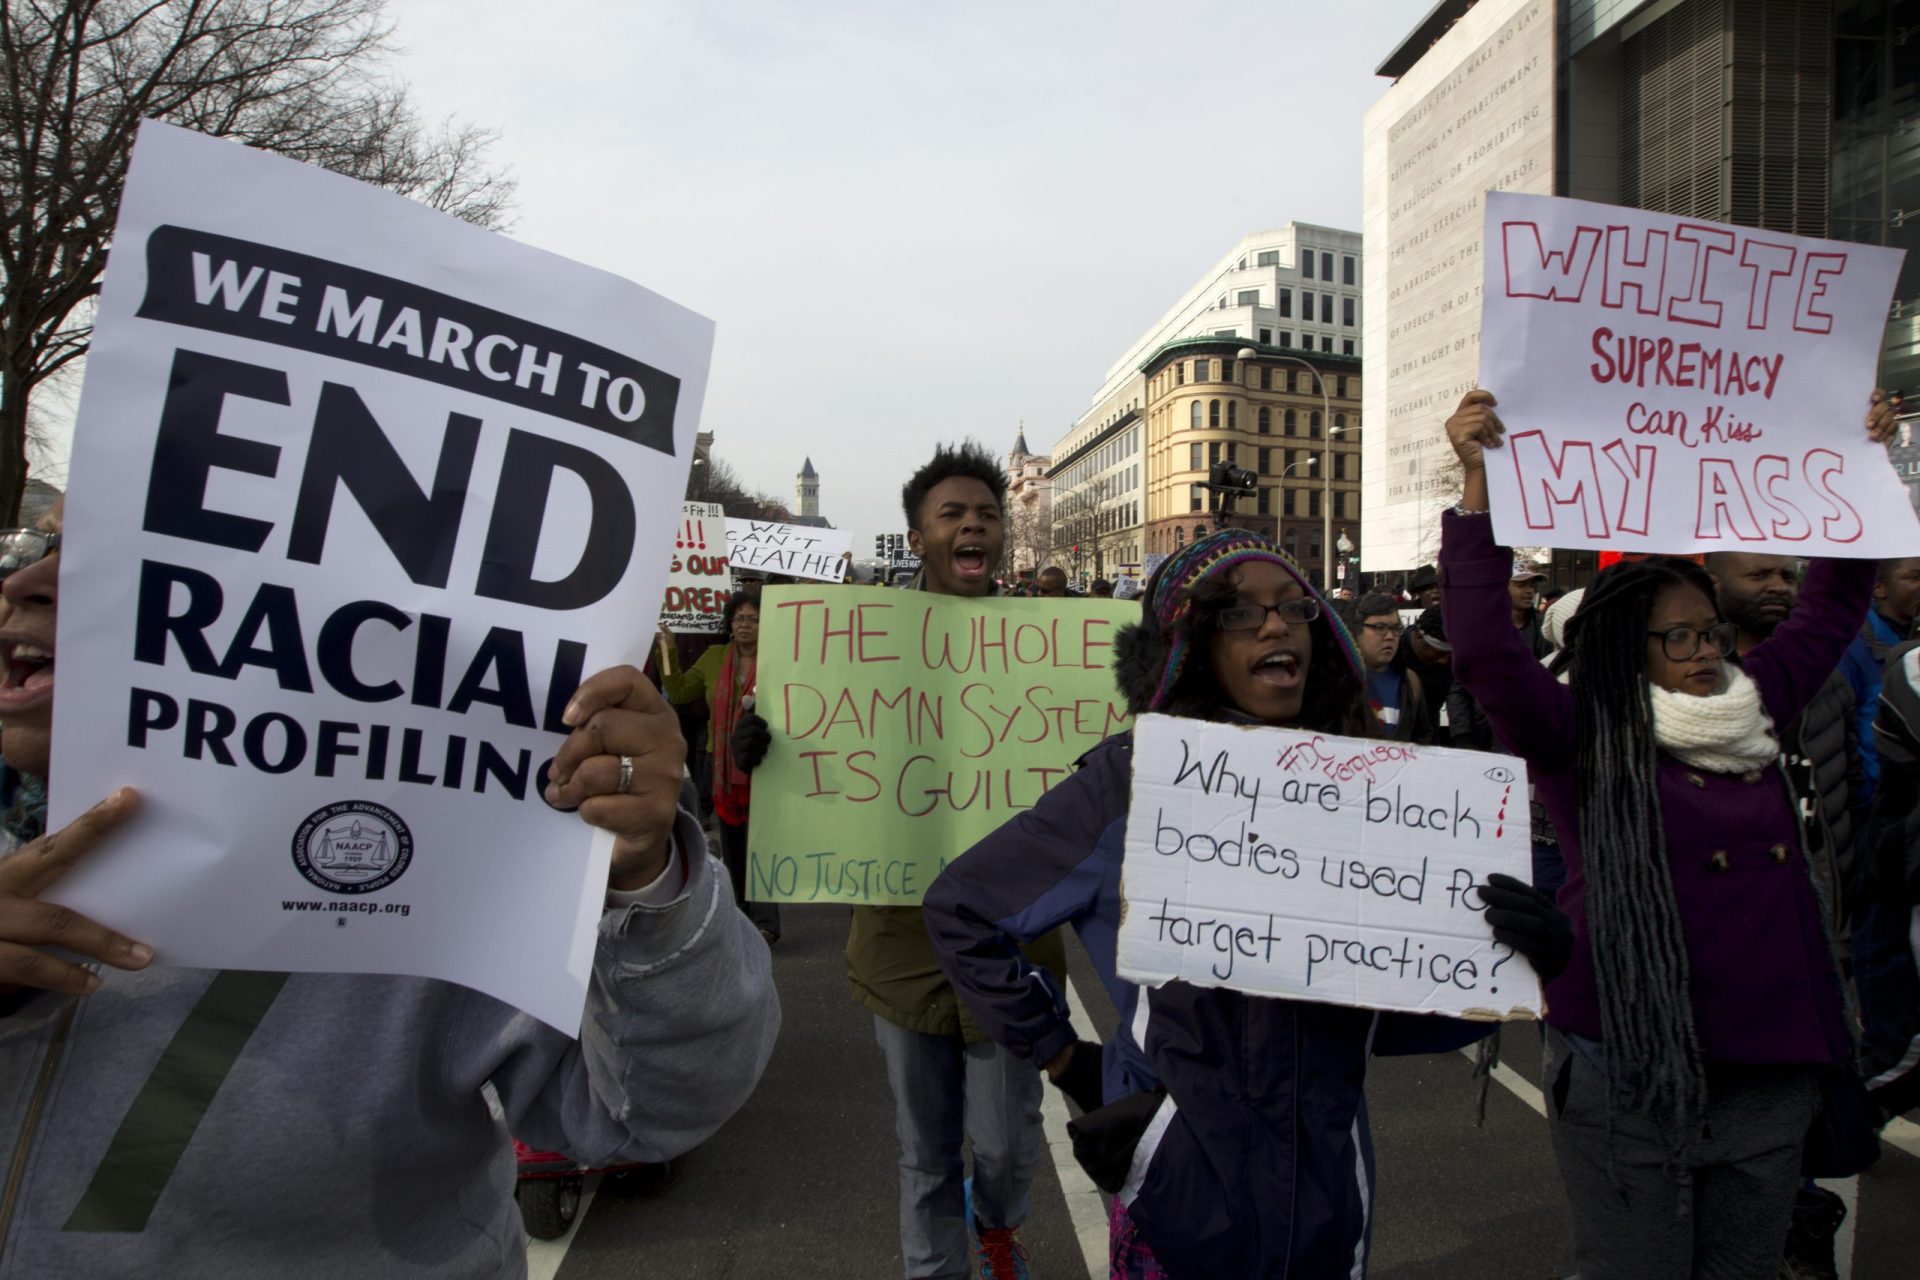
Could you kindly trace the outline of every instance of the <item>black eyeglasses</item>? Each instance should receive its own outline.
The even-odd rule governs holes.
[[[1223,608],[1217,615],[1217,627],[1226,632],[1257,630],[1262,627],[1269,613],[1277,613],[1283,621],[1292,624],[1310,623],[1321,615],[1320,603],[1310,598],[1301,597],[1270,605],[1240,603]]]
[[[0,583],[19,570],[27,568],[59,550],[62,533],[25,528],[0,530]]]
[[[1724,657],[1734,652],[1738,637],[1738,627],[1730,622],[1721,622],[1703,631],[1692,626],[1680,625],[1661,631],[1649,631],[1647,635],[1661,639],[1666,659],[1679,663],[1690,660],[1699,654],[1703,641],[1713,644],[1717,656]]]

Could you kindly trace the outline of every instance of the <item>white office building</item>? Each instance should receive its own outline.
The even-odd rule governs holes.
[[[1083,579],[1136,570],[1144,555],[1148,457],[1143,366],[1171,342],[1196,337],[1235,339],[1252,346],[1358,358],[1362,353],[1362,235],[1358,232],[1298,223],[1245,235],[1115,361],[1087,411],[1052,448],[1054,561]]]

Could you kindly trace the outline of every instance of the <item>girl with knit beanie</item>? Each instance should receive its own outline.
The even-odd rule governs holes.
[[[1582,1280],[1669,1280],[1774,1276],[1802,1172],[1804,1144],[1823,1098],[1844,1096],[1853,1058],[1841,988],[1801,844],[1801,823],[1780,765],[1776,726],[1792,722],[1835,668],[1864,616],[1874,585],[1873,562],[1815,560],[1791,618],[1733,666],[1734,628],[1720,617],[1706,572],[1685,559],[1659,558],[1615,564],[1595,578],[1565,626],[1564,648],[1544,670],[1511,626],[1506,588],[1510,553],[1492,538],[1483,450],[1500,446],[1503,429],[1487,391],[1466,395],[1445,428],[1466,473],[1462,503],[1444,517],[1440,568],[1456,677],[1479,701],[1501,741],[1522,757],[1557,835],[1567,874],[1557,900],[1573,920],[1572,962],[1548,985],[1544,1074],[1553,1147],[1573,1214],[1576,1260]],[[1866,425],[1875,442],[1891,436],[1893,416],[1876,391]]]
[[[1175,982],[1148,991],[1116,977],[1122,852],[1130,792],[1131,736],[1118,734],[1086,754],[1075,773],[947,868],[925,895],[924,917],[944,970],[983,1028],[999,1042],[1038,1063],[1084,1114],[1071,1125],[1076,1155],[1097,1184],[1112,1195],[1111,1276],[1208,1280],[1365,1275],[1375,1176],[1362,1090],[1369,1054],[1445,1051],[1479,1039],[1486,1027],[1457,1020],[1269,998]],[[1141,621],[1116,636],[1116,680],[1132,711],[1378,736],[1353,638],[1301,569],[1262,534],[1229,528],[1198,540],[1166,559],[1147,585]],[[1023,958],[1018,944],[1066,923],[1074,926],[1120,1015],[1120,1031],[1105,1047],[1076,1039],[1060,988]],[[1549,974],[1562,965],[1572,934],[1552,903],[1515,880],[1485,887],[1496,935]]]

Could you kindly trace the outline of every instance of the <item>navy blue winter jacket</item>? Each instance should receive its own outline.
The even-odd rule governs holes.
[[[1116,977],[1115,966],[1123,840],[1130,785],[1132,739],[1121,734],[1084,755],[1077,772],[950,865],[927,890],[924,916],[942,967],[987,1034],[1022,1056],[1044,1063],[1075,1040],[1063,995],[1048,975],[1027,963],[1016,943],[1072,923],[1121,1016],[1118,1033],[1103,1049],[1105,1101],[1164,1087],[1167,1095],[1140,1141],[1121,1197],[1141,1234],[1170,1273],[1184,1280],[1302,1280],[1365,1275],[1375,1170],[1362,1091],[1369,1055],[1449,1051],[1481,1038],[1490,1028],[1450,1018],[1388,1013],[1255,996],[1173,982],[1149,991]]]

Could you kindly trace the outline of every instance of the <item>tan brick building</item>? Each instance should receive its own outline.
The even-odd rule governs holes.
[[[1213,462],[1224,460],[1257,474],[1257,491],[1237,500],[1232,524],[1269,532],[1319,582],[1329,548],[1324,544],[1329,509],[1334,543],[1343,532],[1357,543],[1360,523],[1361,363],[1359,357],[1256,344],[1225,336],[1179,338],[1160,347],[1145,363],[1146,553],[1170,553],[1215,527],[1216,496],[1203,488]]]

